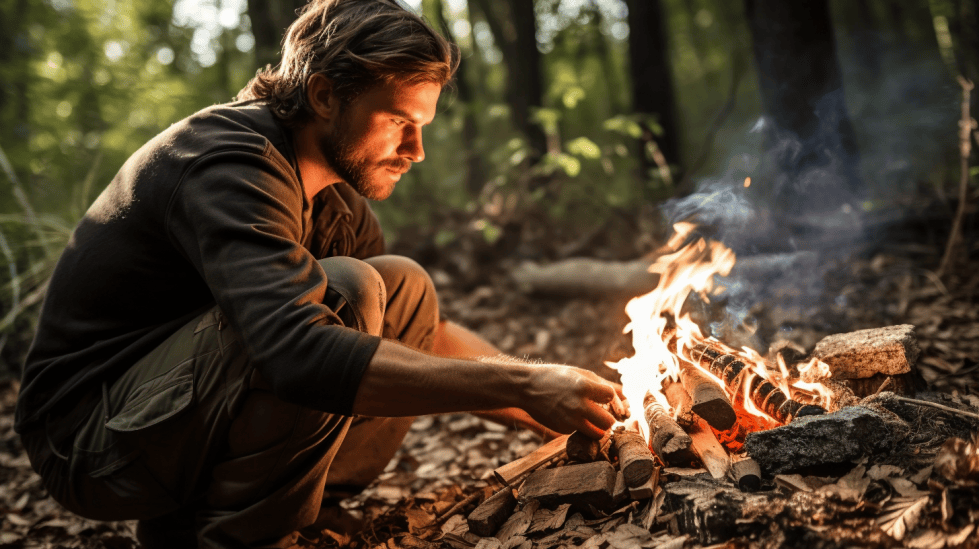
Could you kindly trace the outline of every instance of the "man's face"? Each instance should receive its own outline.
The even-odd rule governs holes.
[[[407,84],[394,82],[376,86],[358,96],[342,108],[338,119],[320,140],[319,146],[324,157],[336,174],[351,185],[364,197],[375,200],[383,200],[389,196],[403,173],[407,172],[413,162],[423,161],[422,127],[431,122],[434,117],[441,87],[434,83]]]

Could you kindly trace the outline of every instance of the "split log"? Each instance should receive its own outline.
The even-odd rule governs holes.
[[[641,486],[628,488],[629,494],[633,501],[642,501],[652,498],[655,494],[659,479],[659,468],[655,468],[649,479],[643,484]]]
[[[652,474],[655,466],[654,458],[642,434],[638,432],[621,429],[612,434],[613,444],[618,455],[619,467],[625,479],[626,485],[630,488],[636,488],[646,483]]]
[[[502,466],[493,472],[500,482],[507,486],[513,486],[520,480],[538,468],[550,462],[566,457],[566,446],[569,435],[563,435],[558,437],[525,456]]]
[[[695,422],[692,427],[688,428],[688,432],[692,441],[691,448],[714,478],[719,479],[726,476],[731,466],[730,456],[718,441],[707,423],[701,419]]]
[[[601,457],[607,460],[607,452],[608,448],[611,443],[611,429],[601,439],[596,440],[581,433],[576,431],[570,435],[567,441],[566,448],[567,457],[572,461],[584,463],[595,461]]]
[[[509,518],[516,506],[517,501],[510,486],[506,486],[488,498],[482,503],[466,518],[470,532],[481,537],[493,536],[504,522]]]
[[[750,534],[754,524],[741,521],[745,507],[763,500],[765,496],[746,494],[728,485],[710,481],[692,480],[681,480],[662,485],[666,495],[666,506],[669,511],[676,514],[678,531],[693,536],[701,545],[711,545],[728,541],[739,536]]]
[[[692,410],[693,401],[681,383],[675,382],[667,378],[663,382],[663,392],[673,411],[676,423],[685,428],[692,424],[695,420]]]
[[[761,482],[761,473],[759,464],[751,458],[744,455],[732,458],[732,464],[730,472],[732,478],[737,486],[744,492],[755,492],[760,488]]]
[[[650,445],[655,453],[668,465],[688,465],[696,458],[691,450],[692,441],[690,436],[677,424],[651,394],[647,393],[644,399],[644,417],[649,427],[650,437]],[[675,385],[686,395],[685,391],[679,384]],[[671,406],[677,407],[671,400]]]
[[[548,507],[568,503],[583,509],[590,505],[602,511],[610,511],[614,504],[613,492],[617,473],[611,463],[603,461],[596,462],[537,470],[529,476],[519,492],[518,501],[524,503],[533,499]]]
[[[716,430],[725,431],[731,428],[737,419],[736,414],[725,390],[712,379],[698,368],[689,363],[684,362],[680,371],[680,380],[692,400],[691,410],[702,418]]]

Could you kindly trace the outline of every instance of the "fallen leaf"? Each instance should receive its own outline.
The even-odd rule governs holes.
[[[811,492],[813,489],[800,474],[793,474],[787,475],[781,474],[775,476],[775,483],[781,487],[793,492]]]
[[[858,466],[842,477],[835,483],[822,486],[817,491],[822,493],[833,494],[844,501],[857,502],[861,499],[864,493],[871,482],[871,478],[865,476],[865,468],[862,466]]]
[[[609,534],[607,538],[610,549],[634,549],[638,547],[653,547],[652,537],[649,531],[630,523],[626,523],[621,525]]]
[[[918,489],[912,481],[902,478],[891,478],[886,480],[902,497],[917,498],[928,494],[928,492]]]
[[[943,549],[947,543],[947,535],[942,532],[934,530],[926,530],[905,541],[905,546],[915,549]]]
[[[433,514],[429,513],[418,507],[412,507],[405,510],[405,516],[407,520],[410,533],[415,534],[432,524],[435,518]]]
[[[571,506],[570,504],[562,504],[556,509],[552,510],[544,508],[538,509],[534,515],[530,526],[526,533],[542,532],[559,528],[563,525],[567,516],[567,513]]]
[[[441,527],[442,534],[453,534],[461,536],[464,533],[468,531],[468,524],[466,519],[462,514],[452,515]]]
[[[902,468],[894,465],[873,465],[867,472],[867,476],[874,480],[881,480],[893,476],[901,474],[905,471]]]
[[[492,537],[487,538],[481,538],[479,542],[476,544],[475,549],[502,549],[502,545],[499,539]]]
[[[885,533],[899,541],[903,539],[907,532],[914,529],[929,498],[927,496],[918,499],[904,498],[896,498],[886,506],[882,515],[877,518],[877,522]]]

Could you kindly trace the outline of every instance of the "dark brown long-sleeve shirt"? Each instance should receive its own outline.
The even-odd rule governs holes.
[[[360,379],[380,340],[347,327],[322,302],[329,281],[315,259],[335,255],[363,258],[383,253],[383,236],[368,203],[344,182],[328,186],[311,202],[305,197],[289,136],[264,106],[241,104],[210,107],[170,127],[133,154],[80,222],[57,265],[44,302],[35,339],[27,358],[16,414],[16,429],[23,433],[55,406],[69,402],[122,372],[191,319],[216,303],[240,336],[251,359],[281,399],[328,412],[349,414]]]

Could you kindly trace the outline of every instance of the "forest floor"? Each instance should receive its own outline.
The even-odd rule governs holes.
[[[492,470],[534,450],[543,442],[533,433],[496,425],[466,414],[418,418],[389,468],[365,493],[343,503],[344,516],[365,525],[359,532],[342,533],[335,516],[330,530],[310,529],[300,541],[307,547],[331,547],[341,544],[353,547],[452,547],[446,540],[431,543],[421,539],[439,515],[470,494],[486,491]],[[630,345],[622,330],[628,320],[624,312],[627,296],[544,297],[523,293],[509,276],[517,261],[506,257],[493,269],[459,280],[483,268],[479,261],[447,257],[449,253],[421,259],[440,287],[440,300],[445,316],[473,329],[510,354],[546,361],[581,365],[608,374],[602,362],[628,356]],[[845,311],[832,311],[839,331],[906,323],[915,325],[922,352],[917,365],[932,390],[958,395],[979,395],[979,260],[960,265],[942,281],[918,265],[921,260],[902,253],[878,253],[848,262],[839,277],[850,300]],[[0,382],[0,548],[74,547],[120,549],[136,547],[133,522],[104,523],[85,520],[68,513],[46,495],[12,428],[17,382],[11,378]],[[644,547],[698,547],[696,540],[675,534],[663,523],[652,541],[641,542]],[[794,336],[806,350],[830,330],[825,326],[799,326]],[[446,532],[464,525],[465,512],[442,518],[436,528]],[[883,541],[865,542],[867,547],[901,545],[884,536]],[[627,546],[605,537],[595,548]],[[624,257],[649,250],[626,250],[619,254]],[[467,546],[494,547],[492,543],[479,542]],[[472,261],[466,268],[458,268],[459,261]],[[822,546],[836,546],[830,538]]]

